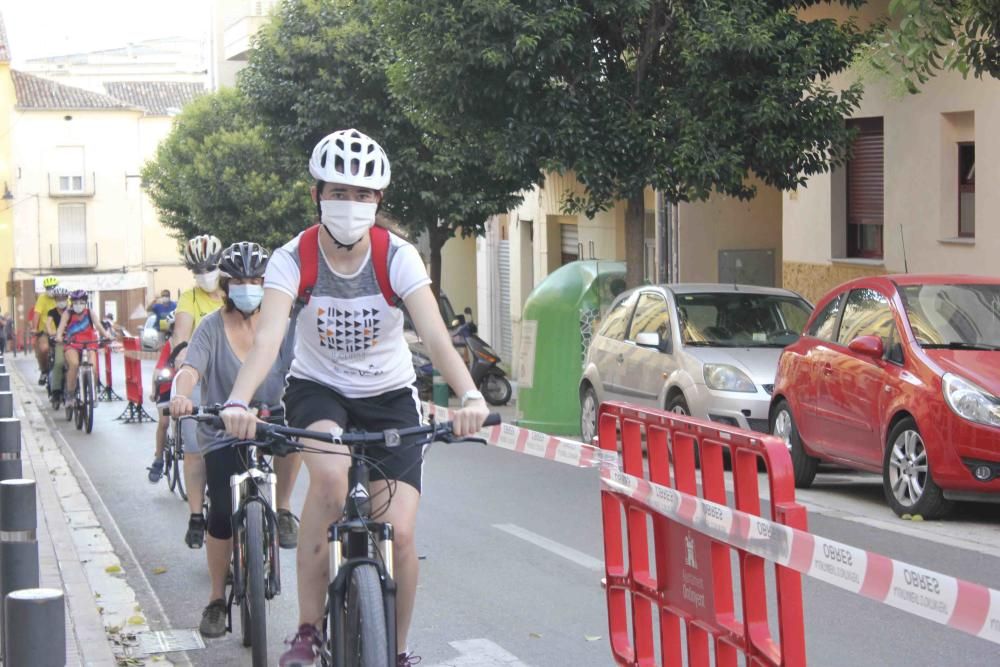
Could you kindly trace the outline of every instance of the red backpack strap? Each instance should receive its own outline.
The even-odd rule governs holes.
[[[390,305],[397,308],[402,305],[402,301],[392,289],[389,273],[389,258],[390,234],[388,230],[377,225],[370,228],[371,257],[378,285],[383,296]]]
[[[300,238],[298,248],[300,271],[300,277],[297,304],[298,308],[304,307],[310,301],[311,295],[317,281],[319,261],[319,237],[320,225],[316,224],[304,231]]]

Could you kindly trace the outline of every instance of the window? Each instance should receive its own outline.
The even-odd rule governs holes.
[[[607,318],[599,333],[601,336],[623,341],[631,312],[631,306],[633,299],[625,299],[612,309]]]
[[[82,146],[61,146],[56,148],[56,173],[58,177],[58,190],[62,193],[75,193],[84,191],[84,150]]]
[[[826,305],[823,309],[817,316],[807,332],[807,335],[829,341],[835,340],[837,322],[840,311],[840,306],[843,296],[839,295]]]
[[[897,328],[893,325],[890,335],[888,344],[885,351],[885,359],[897,365],[903,365],[905,360],[903,346]]]
[[[885,348],[889,348],[889,342],[895,327],[894,318],[887,297],[873,289],[864,288],[851,291],[845,304],[838,341],[846,346],[854,339],[860,336],[877,336],[881,338]]]
[[[580,259],[580,248],[578,226],[574,224],[565,223],[560,225],[561,237],[561,264],[564,265]]]
[[[800,301],[782,300],[778,302],[782,321],[782,328],[792,331],[799,332],[803,331],[810,315],[811,311],[805,304]]]
[[[670,340],[669,313],[665,300],[659,295],[649,292],[640,295],[633,318],[628,339],[634,341],[640,333],[658,333],[661,340]]]
[[[884,133],[883,118],[852,119],[846,123],[857,132],[852,145],[852,155],[846,167],[847,221],[847,257],[881,259],[883,254],[884,168]]]
[[[84,204],[63,204],[58,207],[59,241],[59,262],[61,266],[83,266],[87,264],[86,222]]]
[[[962,237],[975,238],[975,143],[960,143],[958,147],[958,163],[959,171],[958,178],[959,224],[958,235]]]

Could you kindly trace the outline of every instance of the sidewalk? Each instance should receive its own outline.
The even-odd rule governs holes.
[[[134,592],[126,581],[123,567],[62,449],[66,445],[59,435],[53,432],[45,417],[44,394],[32,383],[26,382],[13,360],[8,358],[7,367],[15,400],[15,416],[21,421],[22,443],[22,476],[35,480],[37,499],[37,536],[39,551],[40,585],[64,590],[66,604],[67,666],[88,666],[145,665],[147,660],[134,656],[135,634],[149,629]],[[162,655],[148,660],[164,664]]]

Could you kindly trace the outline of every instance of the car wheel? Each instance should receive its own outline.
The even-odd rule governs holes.
[[[667,402],[667,411],[686,416],[690,416],[690,410],[683,395],[684,394],[679,394]]]
[[[772,412],[770,423],[770,432],[784,442],[790,453],[793,467],[794,480],[796,488],[808,488],[813,482],[816,475],[818,464],[818,459],[806,453],[792,415],[791,409],[786,400],[780,400]]]
[[[599,404],[597,398],[596,393],[593,388],[588,386],[584,391],[581,400],[581,434],[583,442],[590,445],[597,433],[597,417]]]
[[[889,433],[883,464],[883,487],[887,502],[897,515],[920,515],[926,519],[941,518],[953,508],[953,502],[946,500],[940,487],[934,482],[928,459],[925,444],[914,420],[908,417],[899,422]]]

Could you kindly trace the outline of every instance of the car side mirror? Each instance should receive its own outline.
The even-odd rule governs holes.
[[[884,346],[881,338],[877,336],[867,335],[857,337],[849,342],[848,349],[856,353],[876,359],[881,359],[884,354]]]
[[[665,340],[660,337],[659,333],[653,332],[644,332],[638,334],[635,341],[637,346],[646,348],[655,349],[663,353],[671,353],[671,348],[669,339]]]

